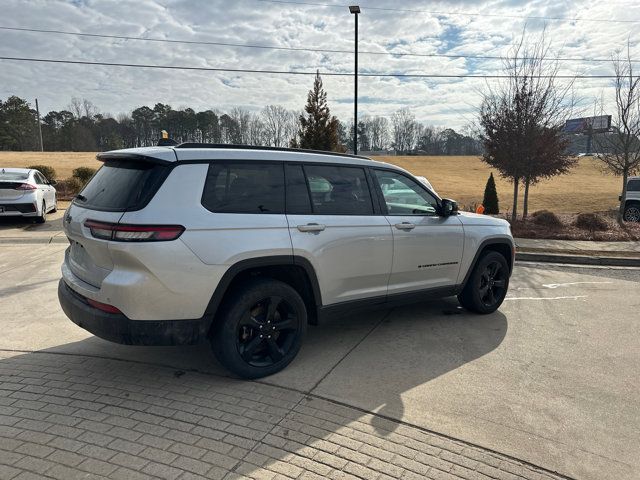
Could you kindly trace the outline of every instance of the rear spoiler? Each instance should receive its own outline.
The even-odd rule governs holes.
[[[170,165],[175,162],[165,160],[150,156],[140,154],[121,152],[113,151],[115,152],[103,152],[96,155],[97,160],[104,162],[108,161],[117,160],[121,160],[137,162],[141,162],[162,165]]]

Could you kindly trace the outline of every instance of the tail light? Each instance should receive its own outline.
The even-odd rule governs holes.
[[[37,186],[30,184],[26,183],[22,183],[15,187],[15,190],[21,190],[25,191],[30,190],[37,190]]]
[[[178,225],[135,225],[117,224],[90,220],[86,220],[84,226],[89,228],[92,236],[99,239],[126,242],[144,242],[169,241],[177,239],[184,232],[185,227]]]
[[[91,306],[102,311],[107,313],[120,314],[122,313],[119,309],[111,305],[106,304],[87,298],[86,299],[87,303]]]

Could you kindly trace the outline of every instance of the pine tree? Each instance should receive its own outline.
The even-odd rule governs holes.
[[[484,193],[483,203],[484,209],[485,207],[484,214],[499,214],[499,202],[496,187],[495,181],[492,172],[487,181]]]
[[[335,151],[344,152],[346,148],[340,143],[339,136],[339,121],[334,115],[332,118],[327,102],[327,95],[323,88],[322,81],[318,71],[312,89],[308,92],[307,102],[305,109],[306,114],[300,115],[299,120],[300,127],[296,139],[292,142],[292,146],[305,149],[311,149],[327,151]]]

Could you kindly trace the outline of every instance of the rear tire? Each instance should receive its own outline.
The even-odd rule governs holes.
[[[36,220],[36,223],[42,224],[46,222],[47,217],[46,206],[44,200],[41,207],[41,215],[36,217],[35,222]]]
[[[458,296],[458,300],[465,309],[478,313],[485,314],[492,313],[498,309],[502,303],[507,293],[509,281],[509,267],[506,259],[500,253],[493,251],[489,251],[481,256],[474,268],[463,290]]]
[[[256,278],[235,289],[225,301],[219,313],[216,317],[210,340],[213,352],[220,363],[234,374],[244,378],[253,379],[271,375],[285,368],[295,357],[300,349],[307,328],[307,315],[305,303],[295,289],[283,282],[269,278]]]
[[[624,221],[629,222],[640,222],[640,204],[631,204],[626,206],[623,217]]]

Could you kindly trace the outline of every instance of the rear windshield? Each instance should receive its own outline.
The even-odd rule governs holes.
[[[169,168],[165,166],[155,164],[122,160],[108,161],[102,166],[76,198],[74,202],[85,208],[107,211],[129,211],[141,209],[150,201],[168,174]]]
[[[28,173],[16,172],[3,172],[5,173],[0,172],[0,181],[10,181],[8,182],[16,181],[20,181],[27,180],[29,175]]]

